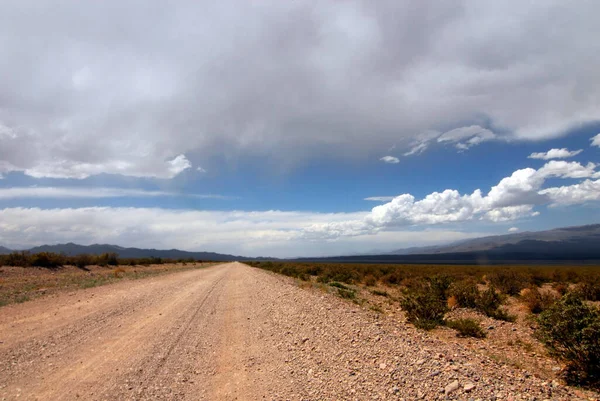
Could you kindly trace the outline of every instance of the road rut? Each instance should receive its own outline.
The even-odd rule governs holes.
[[[252,337],[250,320],[261,314],[249,300],[257,289],[251,286],[257,272],[243,264],[232,263],[143,280],[96,288],[4,308],[0,320],[0,358],[3,362],[0,372],[0,398],[64,400],[73,399],[254,399],[261,391],[261,380],[254,379],[252,374],[262,375],[258,369],[250,370],[243,363],[269,356],[267,363],[276,365],[280,357],[248,343]]]

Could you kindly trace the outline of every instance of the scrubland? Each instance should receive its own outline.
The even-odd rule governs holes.
[[[452,341],[472,342],[474,346],[482,348],[495,358],[549,377],[556,375],[569,384],[598,387],[600,372],[600,266],[541,266],[403,265],[290,263],[268,262],[248,262],[253,266],[296,278],[301,286],[318,288],[383,314],[395,315],[418,328]],[[452,339],[453,331],[458,339]]]

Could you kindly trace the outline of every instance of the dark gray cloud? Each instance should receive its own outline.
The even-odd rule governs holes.
[[[104,2],[15,0],[0,4],[0,164],[0,172],[25,171],[30,175],[79,177],[104,172],[141,176],[171,177],[195,161],[219,154],[232,159],[249,154],[294,163],[313,157],[383,157],[391,145],[398,144],[400,154],[410,151],[424,133],[483,124],[498,138],[537,140],[558,136],[581,123],[600,120],[600,42],[596,16],[600,13],[600,3],[590,1],[527,3],[522,2],[356,1],[339,2],[267,1],[178,2],[108,1]]]

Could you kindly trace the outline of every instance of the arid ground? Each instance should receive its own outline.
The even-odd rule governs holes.
[[[451,341],[434,333],[420,331],[393,316],[373,311],[314,288],[302,288],[292,279],[237,263],[228,263],[200,269],[189,270],[86,289],[72,290],[0,308],[0,399],[49,400],[90,399],[94,400],[157,399],[182,400],[347,400],[385,399],[562,400],[595,399],[594,393],[569,387],[490,357],[477,344],[477,340]]]

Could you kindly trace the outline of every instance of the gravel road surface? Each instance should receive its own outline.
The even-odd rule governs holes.
[[[76,291],[0,308],[0,400],[142,400],[155,399],[178,400],[367,400],[457,399],[556,400],[589,399],[589,395],[554,382],[545,381],[477,353],[476,347],[456,346],[434,339],[410,326],[315,289],[301,289],[292,280],[237,263],[229,263],[211,267]]]

